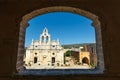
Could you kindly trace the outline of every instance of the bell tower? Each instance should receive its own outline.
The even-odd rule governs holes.
[[[43,44],[49,44],[50,42],[50,34],[48,33],[48,29],[45,27],[42,34],[40,36],[40,43]]]

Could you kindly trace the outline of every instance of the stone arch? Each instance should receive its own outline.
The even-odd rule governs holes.
[[[44,36],[42,36],[41,41],[43,44],[44,40]]]
[[[87,57],[83,57],[85,58],[82,58],[82,64],[84,64],[84,63],[89,65],[89,59]]]
[[[97,68],[99,69],[97,69],[99,73],[103,73],[104,69],[104,62],[103,55],[102,46],[102,42],[101,31],[100,22],[98,18],[99,17],[89,12],[78,8],[63,6],[55,6],[53,7],[48,7],[35,10],[27,14],[22,17],[22,21],[20,23],[20,30],[19,35],[18,48],[17,61],[16,68],[18,72],[19,73],[23,72],[24,68],[23,70],[23,61],[24,49],[25,33],[26,29],[28,25],[28,21],[34,17],[38,15],[39,15],[51,12],[69,12],[78,14],[86,17],[92,20],[93,21],[92,25],[94,26],[96,34],[96,47],[98,63],[97,66],[98,64]],[[93,71],[92,73],[94,73]]]
[[[49,39],[48,35],[47,37],[46,35],[46,43],[48,43]]]

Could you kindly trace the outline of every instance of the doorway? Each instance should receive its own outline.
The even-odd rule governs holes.
[[[55,63],[55,57],[52,57],[52,63]]]
[[[37,57],[34,57],[34,63],[37,63]]]
[[[82,64],[89,64],[89,61],[87,57],[84,57],[82,60]]]

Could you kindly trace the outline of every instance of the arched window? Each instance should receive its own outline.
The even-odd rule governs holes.
[[[82,10],[78,8],[68,7],[61,6],[57,6],[55,7],[49,7],[41,9],[36,10],[24,16],[23,15],[23,19],[20,23],[20,32],[19,34],[21,35],[25,35],[25,28],[28,24],[27,25],[28,20],[29,20],[34,17],[38,15],[50,12],[61,11],[71,12],[74,13],[85,16],[86,17],[92,20],[93,22],[92,24],[95,29],[96,39],[96,49],[98,62],[97,69],[96,68],[94,72],[94,70],[90,70],[86,71],[88,70],[83,71],[85,70],[82,71],[78,69],[76,72],[76,70],[72,70],[72,71],[74,74],[78,74],[85,73],[90,74],[103,73],[104,69],[104,61],[102,47],[101,27],[100,22],[98,18],[99,17],[87,11]],[[18,52],[17,62],[17,66],[16,67],[18,72],[21,73],[19,72],[24,72],[23,65],[23,59],[22,61],[24,50],[23,52],[24,48],[23,46],[24,44],[25,43],[20,41],[22,40],[24,41],[25,40],[24,37],[20,36],[19,37]],[[37,59],[38,58],[34,58],[34,63],[36,63]],[[61,71],[57,71],[61,74],[63,74],[63,73],[62,69]],[[56,61],[55,60],[55,58],[52,58],[52,62]],[[44,42],[44,37],[42,37],[42,42]],[[67,29],[65,29],[63,30],[69,31],[68,27]],[[75,46],[74,50],[77,50]],[[70,69],[70,74],[72,74],[71,71]],[[65,74],[68,72],[64,71]],[[53,73],[55,72],[50,72],[51,75],[51,73],[55,74]],[[76,60],[73,56],[74,60],[72,61]],[[65,65],[61,64],[59,65],[63,65],[63,66]],[[48,75],[50,74],[49,73],[47,73]],[[33,74],[32,72],[31,74]],[[57,62],[57,59],[56,60]],[[28,72],[29,74],[29,71]]]
[[[42,44],[44,41],[44,36],[42,36]]]
[[[48,35],[46,38],[46,43],[48,43],[49,39]]]

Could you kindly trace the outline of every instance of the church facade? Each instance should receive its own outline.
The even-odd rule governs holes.
[[[25,64],[25,67],[30,66],[34,66],[34,65],[43,68],[41,67],[45,68],[49,68],[48,67],[50,68],[54,66],[63,66],[64,62],[64,55],[63,48],[60,44],[59,40],[51,40],[51,36],[48,32],[48,30],[49,29],[45,28],[40,36],[40,40],[36,41],[32,40],[31,45],[25,49],[25,56],[24,60]]]

